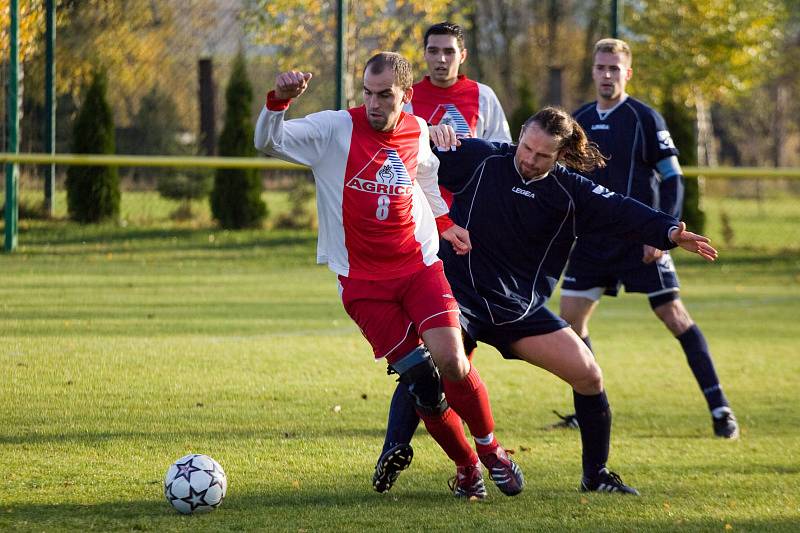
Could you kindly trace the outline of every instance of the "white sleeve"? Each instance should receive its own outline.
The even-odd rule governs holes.
[[[440,190],[438,184],[438,176],[439,160],[433,153],[430,148],[429,135],[427,126],[423,120],[417,117],[421,127],[420,142],[420,147],[417,160],[417,171],[416,180],[425,195],[435,218],[448,213],[449,210],[445,201],[441,196]]]
[[[255,128],[254,139],[255,147],[262,152],[289,161],[305,165],[312,166],[318,163],[327,150],[333,135],[338,111],[324,111],[311,114],[303,118],[288,120],[284,120],[285,111],[272,111],[265,106],[261,112]]]
[[[502,107],[494,91],[488,86],[483,84],[479,84],[479,114],[483,120],[483,130],[478,132],[478,136],[484,140],[505,142],[510,143],[512,142],[509,126]]]

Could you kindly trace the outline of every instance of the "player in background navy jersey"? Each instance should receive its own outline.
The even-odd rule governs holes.
[[[605,164],[602,155],[589,143],[583,130],[565,110],[545,108],[526,121],[517,146],[462,138],[458,150],[434,152],[440,161],[439,183],[454,193],[450,218],[470,232],[471,250],[460,257],[444,247],[440,251],[446,274],[461,311],[461,327],[468,342],[480,341],[493,345],[505,358],[519,359],[549,371],[571,385],[581,434],[583,475],[580,490],[639,494],[607,468],[610,442],[611,412],[603,385],[602,373],[591,352],[568,325],[545,306],[562,272],[575,240],[590,236],[600,239],[617,238],[662,250],[679,246],[711,261],[717,257],[707,238],[685,231],[685,225],[673,217],[610,190],[566,169],[563,164],[583,172]],[[454,131],[447,126],[431,127],[431,140],[440,148],[459,144]]]
[[[689,365],[707,402],[712,417],[714,434],[734,440],[739,436],[738,424],[721,387],[704,335],[692,319],[680,299],[678,278],[669,252],[620,240],[587,237],[579,239],[570,257],[561,290],[560,313],[591,350],[588,322],[602,295],[616,296],[621,285],[629,292],[645,293],[654,312],[681,344]],[[619,39],[602,39],[595,45],[592,75],[598,100],[581,106],[573,115],[602,153],[609,158],[607,166],[587,174],[593,181],[615,192],[629,196],[675,217],[680,217],[683,198],[682,171],[677,159],[678,154],[664,120],[658,112],[627,94],[625,88],[632,75],[630,47]],[[578,423],[574,415],[567,415],[559,425],[574,426]]]

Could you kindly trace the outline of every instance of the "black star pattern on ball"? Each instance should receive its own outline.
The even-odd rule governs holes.
[[[190,484],[190,494],[186,497],[180,499],[190,505],[192,511],[201,506],[209,506],[208,502],[206,502],[205,497],[207,490],[199,491],[195,491],[193,487],[192,488]]]
[[[192,462],[195,457],[191,457],[187,462],[183,463],[175,463],[178,471],[174,477],[173,480],[183,477],[188,481],[186,482],[191,482],[191,474],[202,469],[193,466]]]
[[[211,469],[206,469],[202,471],[208,474],[211,479],[209,487],[216,485],[223,487],[222,483],[224,478],[224,473],[218,468],[216,464],[212,464]]]

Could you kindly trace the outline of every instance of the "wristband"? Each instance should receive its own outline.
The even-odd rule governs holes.
[[[286,110],[289,106],[292,99],[283,99],[275,97],[275,91],[271,90],[267,95],[266,102],[266,106],[269,110],[274,111],[282,111]]]
[[[440,235],[445,231],[455,225],[454,223],[447,214],[445,214],[440,216],[435,219],[438,232]]]

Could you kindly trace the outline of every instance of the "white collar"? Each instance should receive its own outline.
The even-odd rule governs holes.
[[[621,97],[620,101],[611,108],[602,110],[599,107],[599,101],[596,105],[596,111],[601,121],[602,120],[606,120],[607,117],[627,100],[628,96],[627,94],[623,93],[622,97]]]

